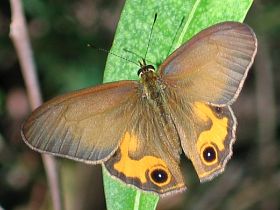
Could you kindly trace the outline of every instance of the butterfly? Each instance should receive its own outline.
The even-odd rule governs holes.
[[[186,186],[180,168],[180,155],[185,155],[190,159],[201,182],[209,180],[224,171],[225,166],[232,154],[232,146],[234,142],[237,123],[230,105],[235,101],[239,94],[257,51],[257,39],[252,29],[247,25],[236,22],[223,22],[203,30],[172,53],[159,67],[157,72],[153,65],[146,64],[144,59],[138,72],[140,81],[128,80],[109,83],[72,92],[55,98],[45,103],[34,111],[23,124],[22,131],[22,137],[26,144],[34,150],[75,160],[90,164],[96,164],[103,163],[110,175],[142,190],[164,195],[185,190]]]

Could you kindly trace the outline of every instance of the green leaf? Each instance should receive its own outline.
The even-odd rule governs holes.
[[[112,209],[117,210],[132,210],[130,209],[137,210],[139,209],[144,210],[155,209],[158,201],[159,197],[152,193],[142,192],[138,190],[134,187],[128,187],[122,183],[118,180],[111,177],[109,173],[104,166],[102,167],[104,183],[106,200],[107,204],[107,208],[108,210]]]
[[[156,67],[165,60],[170,53],[201,30],[219,22],[228,21],[243,21],[253,1],[254,0],[226,0],[222,1],[218,0],[167,0],[163,1],[153,0],[127,0],[122,12],[111,51],[128,60],[125,60],[111,54],[108,56],[104,76],[104,82],[131,79],[137,79],[137,72],[140,67],[134,64],[142,59],[147,51],[146,61]],[[108,209],[120,209],[124,210],[129,209],[155,209],[158,198],[154,194],[144,193],[126,185],[115,179],[110,177],[103,167],[106,199]],[[147,49],[151,29],[154,19],[157,12],[157,19],[153,29],[149,48]],[[133,53],[127,51],[132,51]]]

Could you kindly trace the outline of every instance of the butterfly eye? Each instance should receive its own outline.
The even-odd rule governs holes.
[[[153,71],[151,72],[155,72],[155,70],[154,66],[150,65],[147,65],[143,66],[139,69],[137,73],[140,79],[142,77],[143,73]]]
[[[208,144],[204,146],[202,150],[202,155],[203,163],[204,161],[207,165],[211,165],[217,162],[217,153],[216,149],[213,145],[209,144]]]
[[[149,175],[152,182],[156,185],[161,186],[165,185],[169,183],[171,178],[170,175],[171,174],[167,171],[168,170],[160,166],[156,166],[158,167],[155,167],[151,170],[150,171]]]
[[[141,78],[143,73],[143,69],[142,68],[138,70],[137,74],[139,78]]]

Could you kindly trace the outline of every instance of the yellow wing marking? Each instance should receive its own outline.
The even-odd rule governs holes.
[[[195,112],[199,118],[205,122],[205,123],[210,120],[212,124],[211,125],[210,129],[202,132],[199,136],[197,143],[197,148],[199,152],[203,146],[203,145],[211,143],[215,143],[219,150],[224,150],[224,142],[226,138],[228,131],[227,132],[228,118],[224,117],[220,119],[214,115],[212,110],[206,104],[198,102],[196,102],[195,105]]]
[[[156,166],[160,166],[165,168],[167,172],[167,166],[164,161],[159,158],[152,156],[145,156],[142,158],[138,160],[134,160],[129,157],[129,152],[131,152],[136,151],[138,144],[136,143],[140,140],[136,136],[128,132],[126,132],[123,138],[121,143],[120,148],[121,159],[117,162],[114,165],[115,170],[116,170],[124,174],[126,177],[137,178],[142,182],[140,183],[146,183],[147,181],[146,175],[148,170],[150,170]],[[170,178],[170,173],[168,177]],[[167,183],[170,181],[166,182]]]

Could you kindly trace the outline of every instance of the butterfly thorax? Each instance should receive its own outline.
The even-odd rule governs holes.
[[[173,121],[171,115],[166,99],[165,90],[164,92],[165,87],[157,73],[155,71],[154,67],[150,65],[145,65],[140,69],[140,73],[141,79],[140,81],[142,85],[141,91],[142,97],[142,101],[148,110],[152,109],[155,116],[160,123],[161,128],[164,132],[166,137],[166,141],[163,140],[164,142],[166,152],[170,154],[174,159],[174,160],[179,161],[180,156],[181,152],[180,145],[179,136]]]
[[[145,99],[155,101],[161,99],[160,93],[162,92],[162,86],[156,73],[151,69],[147,71],[146,71],[141,74],[141,82],[143,86],[143,90],[142,97],[147,98]]]
[[[138,76],[141,78],[140,81],[142,85],[142,97],[146,99],[150,102],[153,103],[162,99],[163,88],[164,88],[162,84],[159,79],[159,77],[155,71],[155,69],[153,65],[147,65],[144,59],[143,60],[142,62],[139,62],[141,67],[138,71]]]

